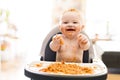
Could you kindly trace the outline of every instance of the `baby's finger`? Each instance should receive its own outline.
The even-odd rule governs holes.
[[[82,43],[86,44],[88,41],[86,38],[82,38],[81,40],[81,44]]]
[[[55,36],[54,35],[52,40],[57,40],[61,37],[57,34]]]
[[[83,40],[82,43],[85,44],[87,43],[87,40]]]
[[[83,37],[82,36],[82,34],[80,34],[76,37],[79,38]]]
[[[58,33],[57,38],[60,42],[61,45],[65,44],[64,43],[64,41],[61,35],[59,34]]]

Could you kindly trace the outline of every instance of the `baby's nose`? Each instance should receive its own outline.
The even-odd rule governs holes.
[[[68,24],[69,27],[73,27],[74,25],[71,23]]]

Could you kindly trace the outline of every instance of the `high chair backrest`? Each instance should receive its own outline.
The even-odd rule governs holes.
[[[61,33],[58,27],[54,27],[48,34],[43,41],[41,48],[40,55],[41,53],[41,57],[40,60],[47,61],[55,61],[56,57],[56,52],[55,52],[50,49],[49,44],[51,42],[52,38],[54,35],[59,33],[60,34]],[[89,49],[85,51],[84,52],[83,57],[83,61],[84,63],[88,63],[92,62],[92,60],[94,56],[93,46],[91,40],[92,39],[89,39],[91,44]],[[80,32],[85,35],[89,38],[85,32]]]

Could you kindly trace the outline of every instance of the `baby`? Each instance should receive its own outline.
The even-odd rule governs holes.
[[[56,52],[56,61],[74,62],[82,62],[83,55],[83,51],[88,49],[90,47],[90,43],[88,39],[84,34],[80,33],[83,29],[84,27],[82,21],[82,16],[79,11],[80,10],[74,9],[70,9],[66,11],[65,11],[61,17],[60,20],[59,28],[62,34],[57,34],[54,36],[53,36],[52,40],[49,45],[51,49],[52,50]]]

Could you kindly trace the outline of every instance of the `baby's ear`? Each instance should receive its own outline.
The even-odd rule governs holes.
[[[84,30],[85,26],[86,25],[81,25],[81,30]]]

